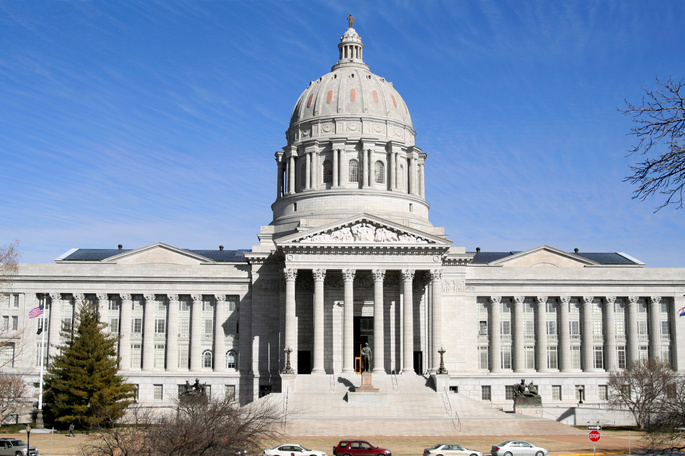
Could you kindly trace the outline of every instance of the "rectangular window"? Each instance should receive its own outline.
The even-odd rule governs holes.
[[[12,298],[13,306],[15,308],[19,308],[19,294],[14,294]]]
[[[482,385],[481,388],[481,399],[485,401],[491,401],[491,386],[489,385]]]
[[[639,313],[647,313],[647,304],[644,300],[640,300],[640,302],[638,302],[637,309]]]
[[[662,345],[661,348],[661,360],[666,363],[670,364],[671,363],[670,354],[670,347],[667,345]]]
[[[503,347],[501,353],[501,368],[504,369],[511,369],[511,347]]]
[[[179,338],[186,339],[188,339],[190,330],[189,329],[189,318],[185,317],[181,317],[178,321],[179,326],[178,327],[178,334]]]
[[[487,321],[479,321],[479,335],[483,336],[487,336],[488,335],[487,326]]]
[[[227,310],[230,312],[237,310],[239,297],[237,296],[227,296],[226,302]]]
[[[511,307],[509,303],[504,301],[502,302],[501,303],[501,313],[505,314],[509,314],[511,311]]]
[[[166,322],[165,318],[156,318],[155,321],[155,333],[158,334],[165,334]]]
[[[664,336],[668,337],[670,333],[670,329],[669,322],[667,321],[661,321],[661,335]]]
[[[619,297],[614,304],[614,312],[623,314],[625,309],[625,304]]]
[[[488,347],[486,347],[480,346],[479,348],[478,346],[479,356],[479,369],[486,370],[489,368],[488,361]]]
[[[166,298],[164,297],[159,297],[157,301],[157,308],[158,312],[166,313]]]
[[[112,311],[118,311],[120,306],[118,297],[110,296],[109,299],[109,310]]]
[[[580,346],[575,345],[577,346],[571,346],[571,368],[576,370],[580,370],[581,366],[581,356]]]
[[[647,321],[645,320],[638,320],[637,323],[637,331],[638,335],[645,336],[649,335],[648,334],[648,328]]]
[[[593,346],[593,350],[594,368],[597,369],[602,369],[604,368],[603,357],[603,346]]]
[[[8,316],[3,316],[3,322],[2,327],[3,331],[5,331],[9,330],[10,324],[10,317]]]
[[[139,343],[133,343],[135,344],[131,344],[131,368],[137,369],[141,368],[141,344]]]
[[[525,301],[523,307],[524,313],[534,313],[534,305],[532,302],[527,301],[526,303]]]
[[[180,369],[188,369],[189,365],[189,346],[185,344],[179,344],[178,349],[178,364]]]
[[[161,384],[154,384],[153,387],[153,396],[154,400],[163,400],[163,385]]]
[[[558,356],[557,347],[555,346],[548,346],[547,349],[547,360],[548,368],[551,369],[558,369]]]
[[[110,318],[109,323],[109,329],[110,333],[115,335],[119,333],[119,318]]]
[[[547,335],[551,335],[553,336],[557,335],[557,324],[556,320],[547,320],[546,323],[546,327]]]
[[[551,300],[548,300],[546,304],[546,312],[549,313],[556,313],[557,311],[557,303]]]
[[[225,395],[226,399],[230,401],[235,400],[235,385],[225,385]]]
[[[18,316],[12,316],[12,330],[18,330]]]
[[[14,368],[15,350],[15,344],[11,342],[10,343],[6,343],[0,347],[0,368]]]
[[[227,334],[231,335],[235,335],[238,333],[238,329],[237,322],[238,324],[237,318],[229,318],[227,321]]]
[[[71,332],[72,328],[72,317],[63,317],[61,320],[61,330],[67,332]]]
[[[525,346],[524,348],[525,364],[525,368],[528,369],[535,369],[535,358],[534,347],[532,346]]]
[[[669,303],[666,301],[662,301],[660,304],[660,309],[661,313],[668,314],[669,310]]]
[[[189,312],[190,310],[190,298],[186,296],[184,296],[180,298],[179,303],[179,311],[184,312]]]
[[[639,346],[639,359],[642,361],[647,361],[648,359],[648,347],[646,346]]]
[[[507,320],[502,320],[500,323],[500,327],[501,329],[500,334],[503,336],[510,336],[511,334],[511,321]]]
[[[624,346],[618,346],[616,347],[617,351],[617,362],[618,368],[623,369],[625,369],[627,364],[626,359],[626,347]]]
[[[580,321],[578,320],[570,320],[569,323],[569,331],[571,339],[579,339],[580,337]]]
[[[615,322],[615,326],[616,336],[625,336],[625,323],[623,319],[617,319]]]
[[[552,399],[558,401],[562,400],[562,389],[561,385],[552,385]]]
[[[213,311],[213,299],[211,298],[207,298],[203,297],[202,304],[202,311],[204,312],[208,312]]]
[[[529,320],[524,320],[524,337],[529,338],[533,338],[535,334],[534,323],[534,322],[535,321],[527,319]]]
[[[598,385],[599,400],[606,401],[608,400],[608,389],[607,385]]]
[[[603,335],[603,321],[601,320],[593,320],[592,322],[593,332],[593,336],[599,338]]]
[[[154,344],[154,368],[165,368],[165,344]]]
[[[142,333],[142,329],[143,323],[142,318],[133,318],[132,321],[132,327],[131,332],[134,334],[140,334]]]
[[[509,385],[505,386],[505,399],[508,400],[513,400],[514,398],[514,386],[512,385]]]
[[[207,338],[212,338],[213,336],[213,319],[211,318],[205,318],[203,319],[204,337]]]

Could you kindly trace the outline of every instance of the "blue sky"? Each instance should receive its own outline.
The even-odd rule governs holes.
[[[679,1],[346,1],[135,1],[0,1],[0,245],[19,239],[23,262],[49,262],[71,248],[135,248],[159,241],[190,249],[248,248],[257,243],[256,232],[271,221],[270,206],[276,195],[274,152],[285,146],[285,133],[294,104],[309,82],[326,73],[337,60],[337,44],[351,12],[365,46],[364,59],[373,72],[393,82],[410,109],[419,147],[427,153],[426,190],[433,224],[443,227],[455,245],[487,251],[524,250],[545,244],[568,251],[623,251],[654,267],[685,267],[685,211],[668,208],[653,213],[660,200],[633,201],[631,185],[621,181],[637,158],[625,156],[634,139],[627,134],[632,123],[616,109],[627,101],[640,102],[643,87],[653,88],[657,78],[685,79],[685,2]]]

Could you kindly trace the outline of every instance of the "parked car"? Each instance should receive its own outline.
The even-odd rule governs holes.
[[[290,456],[293,454],[296,456],[327,456],[325,452],[314,450],[309,449],[299,444],[287,443],[289,444],[283,444],[271,449],[265,449],[262,456]]]
[[[491,452],[492,456],[548,456],[549,454],[547,449],[533,445],[527,441],[517,440],[508,440],[496,445],[492,445]]]
[[[336,447],[333,448],[333,454],[337,456],[391,456],[391,451],[383,448],[377,447],[366,441],[358,440],[341,440]]]
[[[27,451],[27,444],[21,440],[13,438],[0,438],[0,456],[31,456],[38,455],[39,453],[36,447],[30,447]]]
[[[435,445],[432,447],[424,449],[423,456],[482,456],[482,452],[475,450],[471,450],[466,448],[459,444],[451,443],[441,443]]]

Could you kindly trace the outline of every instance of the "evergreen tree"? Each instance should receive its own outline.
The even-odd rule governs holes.
[[[79,306],[75,322],[78,326],[73,334],[66,327],[63,333],[68,341],[60,347],[60,352],[53,359],[47,370],[46,383],[46,403],[54,420],[63,424],[73,423],[89,429],[97,425],[109,425],[122,416],[134,396],[134,386],[126,382],[118,373],[119,358],[116,349],[117,338],[105,332],[105,324],[100,322],[97,307],[84,302]]]

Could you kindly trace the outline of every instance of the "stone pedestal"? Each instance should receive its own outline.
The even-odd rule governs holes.
[[[514,411],[516,414],[520,414],[529,416],[542,417],[543,413],[542,401],[540,395],[534,396],[519,396],[515,397],[514,402]]]
[[[436,373],[431,375],[432,379],[433,379],[436,390],[436,392],[442,392],[446,390],[449,386],[449,381],[450,377],[449,374],[440,374]]]
[[[281,373],[281,391],[284,392],[288,391],[293,393],[295,390],[295,384],[296,374],[289,374]]]
[[[372,374],[364,371],[361,375],[362,381],[361,386],[356,389],[356,392],[378,392],[380,389],[373,387],[372,382]]]
[[[36,414],[35,427],[37,429],[44,429],[44,427],[43,414],[42,409],[38,409]]]

